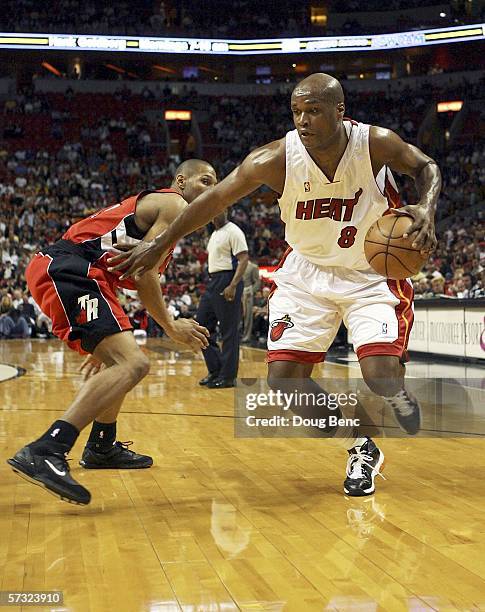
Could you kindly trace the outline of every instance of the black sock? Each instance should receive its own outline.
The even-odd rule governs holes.
[[[98,452],[104,452],[109,450],[113,445],[116,439],[116,421],[112,423],[104,423],[93,421],[92,427],[89,438],[86,446]]]
[[[44,434],[33,443],[38,447],[56,450],[62,449],[62,452],[66,453],[70,451],[74,445],[79,435],[79,432],[76,427],[66,421],[60,420],[56,420]]]

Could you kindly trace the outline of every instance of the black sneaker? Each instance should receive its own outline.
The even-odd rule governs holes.
[[[235,387],[235,380],[233,379],[218,378],[206,384],[208,385],[206,386],[211,389],[216,389],[231,388]]]
[[[375,490],[375,486],[374,482],[376,475],[380,475],[385,478],[379,473],[384,461],[384,454],[369,437],[367,440],[361,447],[356,446],[348,451],[349,455],[347,466],[347,477],[344,483],[344,492],[350,496],[362,496],[371,495]]]
[[[210,373],[203,378],[199,381],[199,385],[204,386],[206,386],[213,381],[219,378],[219,374],[218,372],[216,373]]]
[[[136,469],[147,468],[153,465],[153,460],[150,456],[137,454],[127,448],[134,442],[121,442],[117,441],[113,445],[107,452],[98,452],[94,449],[89,447],[85,447],[79,464],[86,469]]]
[[[387,405],[392,408],[395,420],[403,431],[410,435],[414,435],[419,432],[421,425],[421,408],[416,398],[410,393],[404,389],[393,398],[384,398]]]
[[[34,445],[27,445],[20,450],[11,458],[6,461],[17,474],[33,484],[43,487],[48,491],[59,497],[61,500],[80,505],[90,504],[91,496],[90,492],[73,479],[69,473],[70,469],[64,453],[60,451],[54,452],[47,449],[36,449]]]

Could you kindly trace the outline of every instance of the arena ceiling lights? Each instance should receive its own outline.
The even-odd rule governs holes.
[[[130,37],[98,35],[53,34],[32,34],[0,33],[0,48],[9,49],[39,49],[88,51],[131,52],[143,52],[173,54],[240,55],[337,52],[346,51],[371,51],[417,47],[455,42],[482,40],[485,38],[485,24],[375,35],[270,39],[236,40],[181,38]]]

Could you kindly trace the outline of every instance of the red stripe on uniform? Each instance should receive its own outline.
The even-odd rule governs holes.
[[[389,209],[400,208],[402,205],[399,193],[393,186],[388,178],[387,173],[387,167],[386,170],[386,176],[384,186],[384,194],[388,202]]]
[[[59,296],[55,283],[49,273],[49,267],[52,261],[51,257],[47,255],[36,254],[28,266],[25,274],[28,287],[31,294],[37,304],[44,314],[50,318],[52,322],[52,330],[55,335],[62,340],[69,343],[74,350],[78,350],[77,345],[81,345],[77,340],[75,348],[68,341],[69,334],[71,330],[71,325],[66,313],[65,307]]]
[[[400,302],[395,309],[400,331],[401,333],[401,328],[404,328],[403,337],[403,348],[406,350],[414,319],[414,313],[412,307],[414,296],[414,291],[411,285],[405,280],[388,280],[387,282],[389,287],[392,292],[400,301]]]
[[[344,121],[350,121],[352,125],[358,125],[358,121],[352,119],[348,117],[344,117],[343,120]]]
[[[276,268],[275,267],[275,271],[279,270],[284,264],[288,256],[292,251],[293,250],[291,246],[289,246],[286,250]]]
[[[325,360],[326,352],[311,352],[296,350],[288,350],[282,349],[280,350],[271,350],[267,351],[266,363],[270,363],[274,361],[288,361],[302,363],[319,363]]]
[[[284,264],[288,256],[292,251],[292,247],[289,246],[286,250],[277,266],[276,267],[274,271],[275,272],[283,267]],[[268,301],[272,296],[277,288],[276,282],[273,279],[272,283],[270,293],[268,296]]]
[[[412,286],[406,281],[387,280],[388,287],[393,294],[399,301],[395,308],[396,317],[398,322],[398,337],[393,343],[372,343],[361,346],[356,351],[359,360],[365,357],[377,355],[391,355],[396,356],[407,361],[407,348],[410,334],[414,319],[414,315],[412,307],[414,292]]]

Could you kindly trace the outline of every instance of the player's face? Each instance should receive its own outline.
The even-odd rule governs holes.
[[[184,197],[189,203],[202,193],[217,184],[217,177],[215,171],[212,167],[209,166],[202,169],[198,172],[186,178],[184,189]]]
[[[307,149],[325,148],[330,143],[337,133],[339,122],[342,118],[343,114],[343,105],[339,106],[332,104],[317,97],[303,93],[304,94],[293,94],[291,101],[291,108],[293,116],[293,121],[302,142]]]

